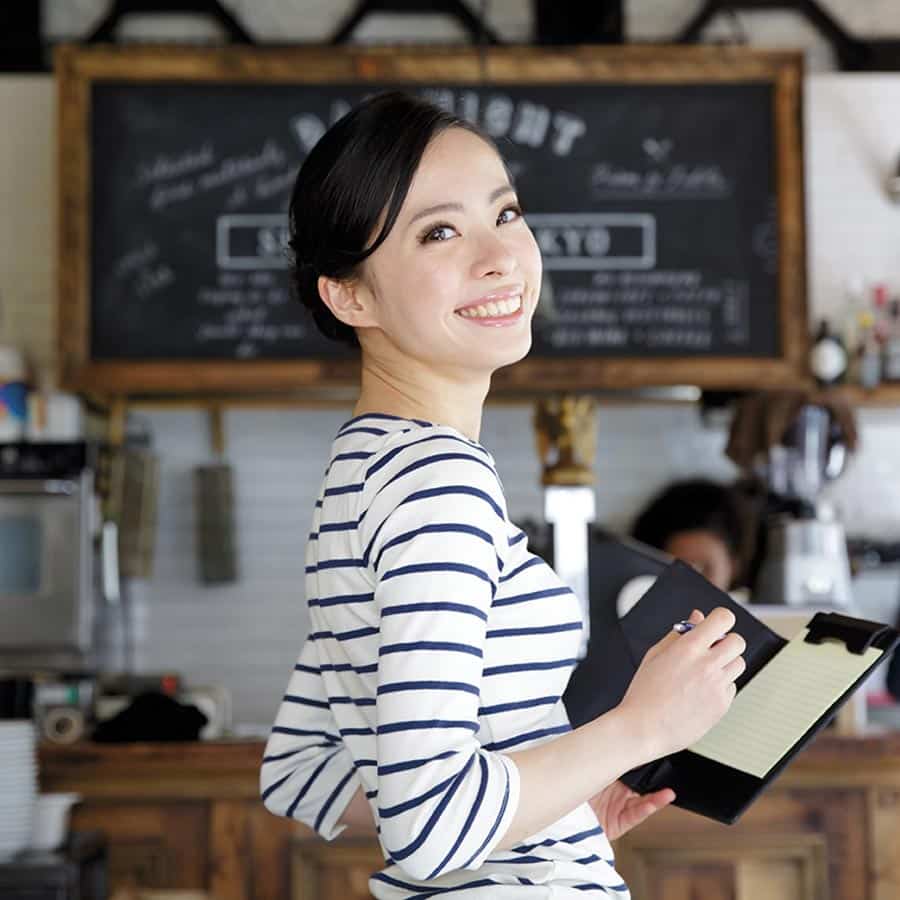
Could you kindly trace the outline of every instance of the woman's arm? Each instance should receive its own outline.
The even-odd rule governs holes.
[[[478,736],[485,647],[490,610],[509,551],[507,518],[498,478],[483,450],[456,436],[437,432],[370,465],[375,475],[365,489],[372,497],[359,524],[360,554],[371,574],[379,616],[376,706],[377,812],[381,843],[386,855],[412,877],[427,880],[460,869],[477,869],[493,849],[512,819],[518,800],[518,772],[510,758],[483,746]]]
[[[634,761],[643,755],[645,762],[670,752],[663,744],[665,721],[657,721],[658,727],[643,735],[645,747],[642,753],[639,748],[642,732],[647,732],[649,725],[629,724],[627,706],[625,713],[620,707],[566,735],[526,751],[510,755],[519,768],[521,781],[520,800],[516,815],[497,849],[508,849],[564,815],[587,798],[599,794],[625,771],[641,763]],[[340,820],[353,834],[376,835],[376,829],[370,804],[359,787]],[[705,719],[715,715],[715,708],[697,702],[697,697],[690,697],[690,705],[701,717],[701,721],[689,724],[689,728],[705,728]],[[717,683],[700,686],[701,693],[706,686],[719,695],[717,708],[721,707],[721,698],[727,701],[731,692],[720,677]],[[673,661],[666,659],[667,665],[651,676],[656,679],[670,675]],[[619,747],[618,752],[598,753],[598,747]],[[742,670],[741,664],[734,664],[730,671]],[[739,640],[734,642],[736,651],[742,646]],[[663,642],[671,646],[674,636]],[[670,730],[669,742],[675,737]],[[660,653],[664,646],[653,652]],[[552,784],[552,791],[545,787]]]
[[[556,739],[510,756],[519,768],[521,788],[517,812],[497,849],[509,849],[558,819],[599,792],[630,769],[685,747],[701,737],[726,711],[735,694],[734,680],[745,670],[742,654],[745,642],[736,633],[720,639],[734,624],[734,615],[726,609],[716,609],[701,623],[699,612],[691,618],[700,623],[688,635],[668,635],[647,654],[619,707]]]
[[[345,828],[339,820],[360,786],[352,758],[343,741],[331,712],[319,669],[319,663],[314,642],[307,640],[292,674],[266,747],[260,774],[261,797],[268,810],[275,814],[303,821],[330,841]]]

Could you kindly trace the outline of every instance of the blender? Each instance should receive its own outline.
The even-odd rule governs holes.
[[[769,449],[765,472],[770,501],[765,533],[765,553],[753,590],[753,602],[825,609],[845,609],[852,606],[851,578],[844,529],[828,505],[821,502],[819,496],[826,482],[836,478],[843,470],[848,452],[842,430],[828,408],[809,403],[801,406],[779,443]]]

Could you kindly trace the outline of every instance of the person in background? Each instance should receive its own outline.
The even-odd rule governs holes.
[[[692,744],[721,718],[734,698],[745,646],[728,609],[692,613],[693,631],[667,635],[646,655],[618,707],[573,730],[561,698],[574,666],[582,628],[579,601],[551,568],[528,550],[524,532],[511,523],[494,458],[479,441],[483,406],[494,370],[520,360],[530,349],[532,316],[540,293],[541,257],[510,176],[493,142],[475,127],[412,95],[396,92],[372,96],[337,122],[314,147],[298,173],[288,216],[295,288],[323,334],[361,348],[361,391],[352,417],[336,432],[307,543],[305,587],[311,629],[289,679],[262,762],[259,788],[268,810],[306,823],[329,840],[349,826],[378,837],[386,864],[368,883],[376,898],[441,897],[526,898],[629,897],[608,843],[675,799],[669,788],[638,796],[618,779],[631,768]]]
[[[635,539],[665,552],[691,565],[720,589],[727,591],[738,586],[745,552],[745,537],[748,532],[742,501],[735,488],[699,478],[672,483],[655,496],[637,517],[630,532]]]

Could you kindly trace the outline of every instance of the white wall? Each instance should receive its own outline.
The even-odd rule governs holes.
[[[26,351],[38,374],[52,378],[55,317],[56,230],[55,107],[52,79],[47,76],[0,76],[0,119],[4,124],[0,131],[0,341],[15,343]]]
[[[891,202],[885,189],[885,177],[896,172],[900,156],[900,74],[824,74],[811,77],[806,84],[806,148],[809,291],[812,308],[817,314],[839,319],[846,300],[846,279],[855,274],[871,282],[886,280],[895,295],[900,293],[900,202]]]
[[[193,683],[223,683],[234,693],[236,720],[268,726],[306,630],[302,586],[304,541],[329,442],[348,411],[231,411],[226,416],[228,454],[236,469],[242,580],[230,588],[205,588],[195,581],[191,469],[209,459],[206,418],[194,411],[141,413],[153,431],[163,466],[155,578],[132,586],[139,669],[177,668]],[[878,182],[900,150],[900,76],[821,74],[807,81],[806,134],[811,316],[837,312],[846,275],[855,272],[890,280],[900,289],[900,212],[885,201]],[[43,372],[51,361],[56,248],[55,120],[52,81],[45,76],[0,77],[0,122],[0,162],[0,339],[22,343]],[[724,430],[703,428],[691,406],[605,407],[598,416],[597,496],[600,519],[615,527],[625,527],[639,506],[667,480],[699,473],[727,479],[734,471],[722,454]],[[863,449],[831,492],[851,531],[900,539],[900,412],[882,409],[861,411]],[[514,517],[541,518],[539,470],[527,407],[487,407],[482,439],[496,456]],[[244,0],[231,4],[265,40],[296,35],[312,40],[329,33],[352,3],[317,1],[298,23],[298,2]],[[678,29],[699,5],[699,0],[656,0],[628,4],[629,32],[638,38],[658,40]],[[801,43],[816,67],[828,66],[828,52],[803,23],[776,13],[740,17],[753,39],[765,43]],[[893,0],[830,0],[847,25],[861,33],[900,34],[900,5]],[[48,28],[57,38],[84,32],[107,6],[102,0],[47,0]],[[525,40],[531,29],[526,0],[495,0],[489,6],[492,24],[511,40]],[[452,25],[390,22],[373,20],[369,38],[402,26],[404,35],[448,40],[459,36]],[[721,33],[729,23],[716,22],[710,32]]]

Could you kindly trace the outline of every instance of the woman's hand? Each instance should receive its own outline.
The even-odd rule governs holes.
[[[686,634],[670,633],[647,652],[617,710],[625,719],[629,731],[637,737],[648,761],[685,748],[703,736],[727,711],[736,693],[735,681],[746,669],[742,654],[746,645],[739,635],[727,632],[734,626],[735,617],[729,610],[719,607],[705,617],[696,609],[689,618],[695,627]]]
[[[623,782],[616,780],[590,799],[589,803],[609,839],[616,840],[659,810],[672,803],[675,798],[675,792],[668,788],[645,795],[640,795],[628,788]]]

